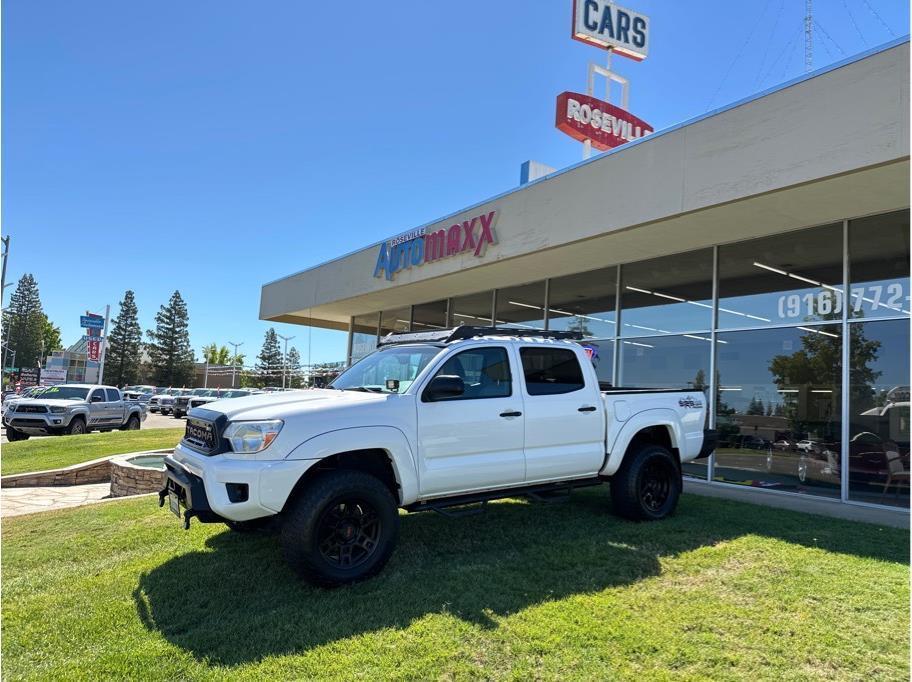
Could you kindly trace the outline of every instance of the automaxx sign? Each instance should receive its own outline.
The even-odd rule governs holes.
[[[451,225],[449,228],[432,231],[421,228],[397,236],[380,244],[373,277],[384,277],[388,280],[393,280],[397,272],[461,254],[481,257],[485,254],[487,245],[496,243],[494,228],[497,211],[494,210]]]

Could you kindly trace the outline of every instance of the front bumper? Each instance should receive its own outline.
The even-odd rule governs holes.
[[[273,515],[281,512],[295,485],[303,474],[319,460],[249,460],[233,459],[222,455],[204,456],[180,442],[172,455],[165,457],[166,475],[166,488],[160,492],[162,503],[171,490],[176,493],[186,509],[185,522],[196,516],[201,522],[217,522],[226,520],[245,521]]]
[[[47,413],[27,413],[7,412],[4,416],[4,422],[7,427],[11,427],[18,431],[31,435],[46,435],[56,433],[68,425],[72,415]]]

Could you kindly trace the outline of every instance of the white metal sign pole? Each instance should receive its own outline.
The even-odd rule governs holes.
[[[103,331],[103,335],[99,343],[101,347],[100,352],[100,361],[98,378],[97,382],[99,385],[103,384],[104,367],[106,356],[107,336],[110,308],[110,304],[106,305],[105,319]]]

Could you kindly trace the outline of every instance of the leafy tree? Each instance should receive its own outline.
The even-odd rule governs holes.
[[[14,362],[17,367],[35,367],[40,357],[42,340],[44,335],[47,318],[42,309],[37,282],[31,274],[27,273],[21,277],[12,296],[7,310],[3,314],[2,324],[6,339],[6,362]]]
[[[44,355],[48,354],[52,351],[63,348],[60,331],[60,328],[56,326],[45,316],[42,331],[41,348]],[[44,356],[40,359],[44,362]]]
[[[126,290],[123,300],[119,304],[119,311],[113,321],[111,330],[108,336],[108,347],[105,368],[105,378],[117,386],[137,383],[141,374],[142,330],[138,320],[138,313],[133,290]]]
[[[257,362],[255,366],[256,380],[258,386],[263,387],[277,384],[276,379],[280,377],[283,364],[283,358],[275,328],[270,327],[265,334],[263,346],[257,358]]]
[[[232,364],[231,351],[226,345],[218,346],[214,341],[203,348],[203,360],[215,365],[223,365],[227,366]]]
[[[156,326],[155,330],[146,330],[150,341],[147,345],[153,377],[157,384],[167,386],[180,386],[192,383],[194,358],[189,338],[189,320],[187,307],[179,292],[175,290],[167,305],[161,306],[155,318]]]
[[[298,350],[293,346],[288,352],[286,359],[286,369],[287,377],[286,386],[292,388],[300,388],[302,384],[300,356]]]

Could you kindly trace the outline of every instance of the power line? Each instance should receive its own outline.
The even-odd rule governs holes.
[[[766,48],[764,52],[758,68],[757,77],[755,80],[755,88],[759,87],[762,82],[762,73],[771,49],[772,43],[772,39],[775,35],[779,24],[783,14],[785,0],[781,0],[773,27],[770,33],[770,40],[766,41]]]
[[[823,34],[826,38],[830,40],[843,56],[846,54],[842,47],[836,42],[817,20],[815,18],[814,23],[817,27]]]
[[[868,41],[866,39],[854,17],[854,16],[846,0],[842,0],[842,3],[849,17],[851,22],[859,36],[862,40],[866,47],[868,45]]]
[[[800,36],[803,31],[803,27],[793,33],[792,37],[783,49],[779,53],[776,59],[772,62],[767,71],[765,76],[762,78],[761,83],[765,83],[773,74],[773,73],[783,58],[790,54],[796,39]]]
[[[727,68],[718,86],[707,104],[707,109],[711,108],[716,98],[721,91],[727,79],[735,65],[740,59],[749,44],[752,40],[760,23],[770,4],[770,0],[766,1],[760,13],[752,23],[751,29],[747,38],[740,48],[736,55]]]
[[[895,33],[890,27],[882,18],[878,12],[873,8],[867,0],[862,0],[867,7],[871,12],[886,29],[892,37],[895,37]]]

